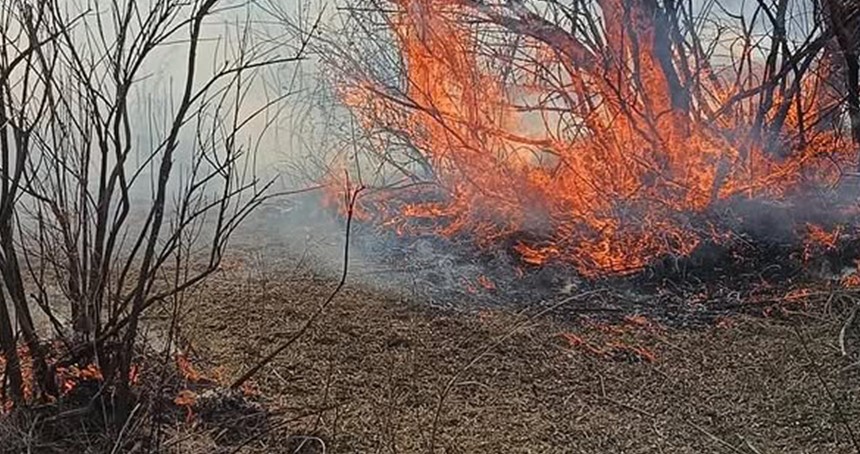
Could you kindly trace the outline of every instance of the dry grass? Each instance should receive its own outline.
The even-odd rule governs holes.
[[[849,425],[860,419],[859,368],[842,370],[852,362],[840,353],[837,340],[845,310],[829,314],[822,310],[788,319],[737,317],[720,326],[697,330],[662,329],[635,320],[614,326],[546,314],[531,318],[536,310],[517,313],[505,309],[470,312],[441,311],[355,286],[346,288],[307,336],[260,372],[254,383],[275,415],[274,430],[246,444],[242,452],[323,452],[411,452],[435,452],[728,453],[854,453],[848,434],[826,391],[832,393]],[[251,277],[239,266],[209,282],[185,315],[183,337],[193,345],[195,355],[211,365],[223,365],[233,377],[300,326],[336,282],[305,272],[270,270],[269,278]],[[655,354],[654,361],[619,347],[606,347],[614,342]],[[594,354],[596,348],[606,348],[608,355]]]
[[[161,452],[282,452],[286,453],[353,452],[455,452],[702,453],[855,453],[846,423],[855,431],[860,409],[860,367],[851,367],[858,354],[857,332],[849,330],[845,338],[849,356],[840,353],[840,330],[853,308],[822,304],[785,319],[739,316],[696,330],[660,327],[641,315],[631,314],[612,323],[576,315],[577,300],[555,309],[539,305],[517,311],[507,308],[460,311],[434,309],[359,286],[349,286],[304,338],[260,372],[253,383],[270,415],[262,424],[242,425],[240,412],[227,412],[214,424],[201,414],[185,423],[182,409],[172,408],[162,427]],[[335,280],[305,271],[268,267],[263,274],[240,262],[228,262],[225,270],[195,294],[184,314],[182,335],[198,369],[227,383],[299,327],[329,293]],[[37,420],[20,420],[0,425],[1,452],[17,452],[36,445],[36,452],[68,452],[69,443],[97,452],[117,446],[147,450],[142,443],[117,443],[117,433],[68,429],[95,439],[71,441],[55,434],[40,440]],[[183,386],[172,382],[167,398]]]

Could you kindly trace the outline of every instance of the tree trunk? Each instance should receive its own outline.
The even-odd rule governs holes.
[[[0,345],[5,361],[5,376],[7,377],[9,385],[9,395],[14,405],[18,406],[22,404],[24,399],[23,390],[23,381],[20,364],[20,359],[17,354],[17,347],[16,343],[10,315],[2,289],[0,289]]]
[[[860,58],[860,44],[858,40],[860,36],[860,3],[847,0],[823,0],[824,7],[829,25],[833,30],[845,65],[843,71],[846,88],[846,100],[850,123],[852,137],[857,154],[857,167],[860,171]]]

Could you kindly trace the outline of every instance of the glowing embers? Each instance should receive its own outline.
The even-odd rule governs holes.
[[[836,250],[839,243],[840,235],[843,233],[844,227],[838,224],[829,231],[823,227],[815,224],[806,223],[806,234],[804,239],[803,258],[805,261],[821,253]]]

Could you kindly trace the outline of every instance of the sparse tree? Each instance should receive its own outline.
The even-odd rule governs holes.
[[[52,367],[94,362],[102,369],[108,390],[114,390],[121,421],[134,399],[129,382],[144,312],[186,291],[217,270],[231,235],[248,214],[268,197],[271,180],[256,177],[254,156],[260,138],[248,139],[251,127],[262,135],[274,119],[266,115],[285,95],[265,96],[261,70],[301,59],[301,49],[258,43],[251,30],[253,14],[215,0],[134,0],[72,4],[59,0],[44,1],[12,0],[2,4],[3,43],[0,60],[0,146],[3,154],[0,217],[0,250],[5,299],[0,299],[0,341],[6,359],[9,395],[16,404],[22,403],[24,385],[18,365],[15,332],[20,330],[38,375],[37,392],[54,394],[52,373],[33,322],[33,309],[43,312],[68,348]],[[207,27],[227,31],[213,41]],[[17,327],[12,324],[9,308],[14,310]]]
[[[830,34],[833,35],[833,41],[838,55],[832,60],[837,77],[845,91],[845,102],[848,112],[853,141],[858,153],[858,169],[860,169],[860,3],[855,0],[821,0],[821,9],[824,13]]]

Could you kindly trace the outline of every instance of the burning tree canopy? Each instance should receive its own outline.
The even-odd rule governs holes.
[[[811,188],[834,187],[857,160],[844,110],[844,75],[825,50],[841,32],[807,1],[781,0],[761,3],[749,14],[734,15],[715,1],[700,7],[671,0],[554,0],[543,2],[460,0],[389,0],[357,4],[348,9],[349,42],[327,42],[336,92],[365,133],[367,156],[379,165],[375,177],[380,190],[363,200],[364,214],[401,233],[469,234],[483,246],[511,239],[524,262],[538,264],[552,259],[570,262],[586,275],[632,272],[660,256],[689,254],[704,240],[720,240],[720,226],[703,221],[709,211],[733,199],[750,198],[780,201]]]

